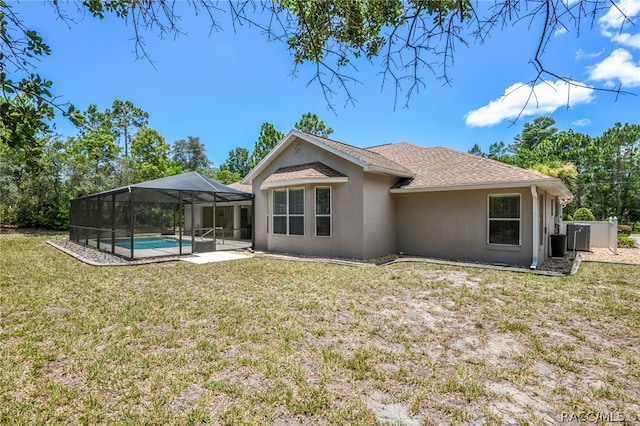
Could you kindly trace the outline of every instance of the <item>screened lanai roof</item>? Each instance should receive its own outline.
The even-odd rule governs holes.
[[[203,201],[239,201],[252,199],[253,195],[222,184],[197,172],[190,172],[182,174],[166,177],[144,182],[133,184],[123,187],[88,196],[89,197],[102,196],[129,192],[133,189],[141,189],[154,190],[164,194],[163,200],[155,200],[161,202],[166,201],[167,196],[174,199],[178,199],[178,194],[182,191],[185,198],[193,196]]]

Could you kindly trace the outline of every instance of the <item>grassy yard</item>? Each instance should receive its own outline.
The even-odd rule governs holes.
[[[366,268],[262,259],[201,265],[179,262],[129,267],[90,267],[45,244],[46,237],[0,235],[0,424],[297,424],[557,424],[598,418],[638,424],[640,407],[640,267],[615,265],[583,264],[577,276],[561,278],[423,264],[401,264]]]

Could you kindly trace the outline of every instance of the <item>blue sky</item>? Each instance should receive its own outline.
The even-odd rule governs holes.
[[[116,99],[129,100],[150,114],[149,126],[159,131],[169,143],[195,135],[205,144],[209,158],[218,166],[225,160],[229,151],[238,146],[252,149],[263,122],[273,123],[278,130],[287,133],[305,112],[314,112],[333,130],[332,139],[363,147],[405,140],[423,146],[441,145],[465,151],[477,142],[484,150],[495,141],[512,142],[525,123],[540,115],[552,115],[561,131],[571,129],[597,137],[617,122],[640,123],[640,96],[621,96],[589,89],[570,88],[571,107],[567,109],[567,89],[552,78],[536,91],[539,97],[515,124],[510,124],[530,91],[516,88],[536,75],[531,61],[536,49],[539,23],[520,22],[512,28],[495,32],[484,45],[456,46],[454,65],[448,72],[452,85],[446,85],[424,69],[426,87],[412,97],[408,108],[404,108],[404,92],[395,107],[393,85],[381,89],[380,60],[357,62],[358,70],[350,73],[362,83],[349,87],[357,101],[355,105],[345,104],[346,96],[341,91],[334,97],[335,111],[329,110],[317,84],[306,85],[314,74],[314,64],[300,66],[294,77],[292,57],[283,44],[268,41],[256,28],[241,27],[234,32],[229,19],[221,16],[224,32],[211,32],[208,17],[194,16],[183,2],[182,27],[189,34],[161,39],[155,30],[143,33],[147,51],[154,62],[155,68],[146,60],[135,60],[132,23],[108,17],[102,21],[78,12],[73,4],[61,3],[73,23],[56,20],[51,5],[38,1],[10,3],[29,27],[37,30],[52,49],[52,54],[39,63],[36,72],[53,81],[54,93],[83,111],[92,103],[104,111]],[[585,20],[579,38],[574,30],[556,33],[543,59],[553,71],[588,86],[619,87],[640,95],[640,0],[623,0],[616,3],[631,16],[636,26],[625,24],[621,30],[616,9],[597,17],[592,27]],[[75,135],[75,129],[64,119],[56,121],[56,130],[65,136]]]

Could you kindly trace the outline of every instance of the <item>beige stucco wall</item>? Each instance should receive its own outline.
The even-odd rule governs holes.
[[[509,189],[412,193],[394,194],[396,212],[397,234],[397,250],[406,254],[451,259],[530,266],[532,258],[532,195],[529,187]],[[487,244],[487,203],[489,194],[521,194],[521,246],[517,247],[492,246]]]
[[[369,173],[365,173],[364,178],[363,203],[364,215],[363,213],[364,229],[364,258],[368,259],[386,255],[392,253],[396,253],[396,225],[395,210],[392,195],[389,190],[397,181],[397,177]]]
[[[298,138],[252,180],[255,197],[255,249],[260,250],[308,255],[367,259],[398,252],[410,255],[516,265],[530,266],[533,258],[533,198],[530,187],[489,190],[471,190],[442,192],[392,193],[388,190],[396,183],[397,177],[365,172],[358,165]],[[320,183],[291,186],[305,188],[305,236],[274,235],[271,214],[273,189],[260,190],[262,183],[279,168],[313,162],[321,162],[347,176],[349,182],[326,185]],[[521,194],[521,246],[500,246],[487,244],[487,206],[489,194]],[[332,186],[332,237],[315,237],[315,186]],[[554,232],[554,197],[538,189],[540,211],[539,232],[540,243],[537,250],[540,264],[550,253],[548,236]]]
[[[330,256],[363,259],[364,255],[363,226],[363,196],[362,189],[364,174],[362,168],[333,154],[301,140],[295,141],[260,173],[253,180],[252,184],[255,197],[255,245],[257,250],[291,253],[320,256]],[[271,209],[273,189],[259,190],[262,182],[279,168],[308,163],[320,162],[348,176],[348,182],[328,185],[320,184],[302,185],[305,189],[305,236],[276,235],[272,233]],[[315,186],[332,186],[332,237],[315,237]]]

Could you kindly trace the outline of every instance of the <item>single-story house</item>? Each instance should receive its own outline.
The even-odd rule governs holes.
[[[394,253],[450,259],[526,266],[535,269],[550,253],[550,235],[558,231],[562,207],[573,196],[561,180],[499,162],[443,147],[426,148],[405,142],[361,148],[293,129],[240,183],[251,186],[255,198],[254,225],[255,249],[304,255],[367,259]]]

